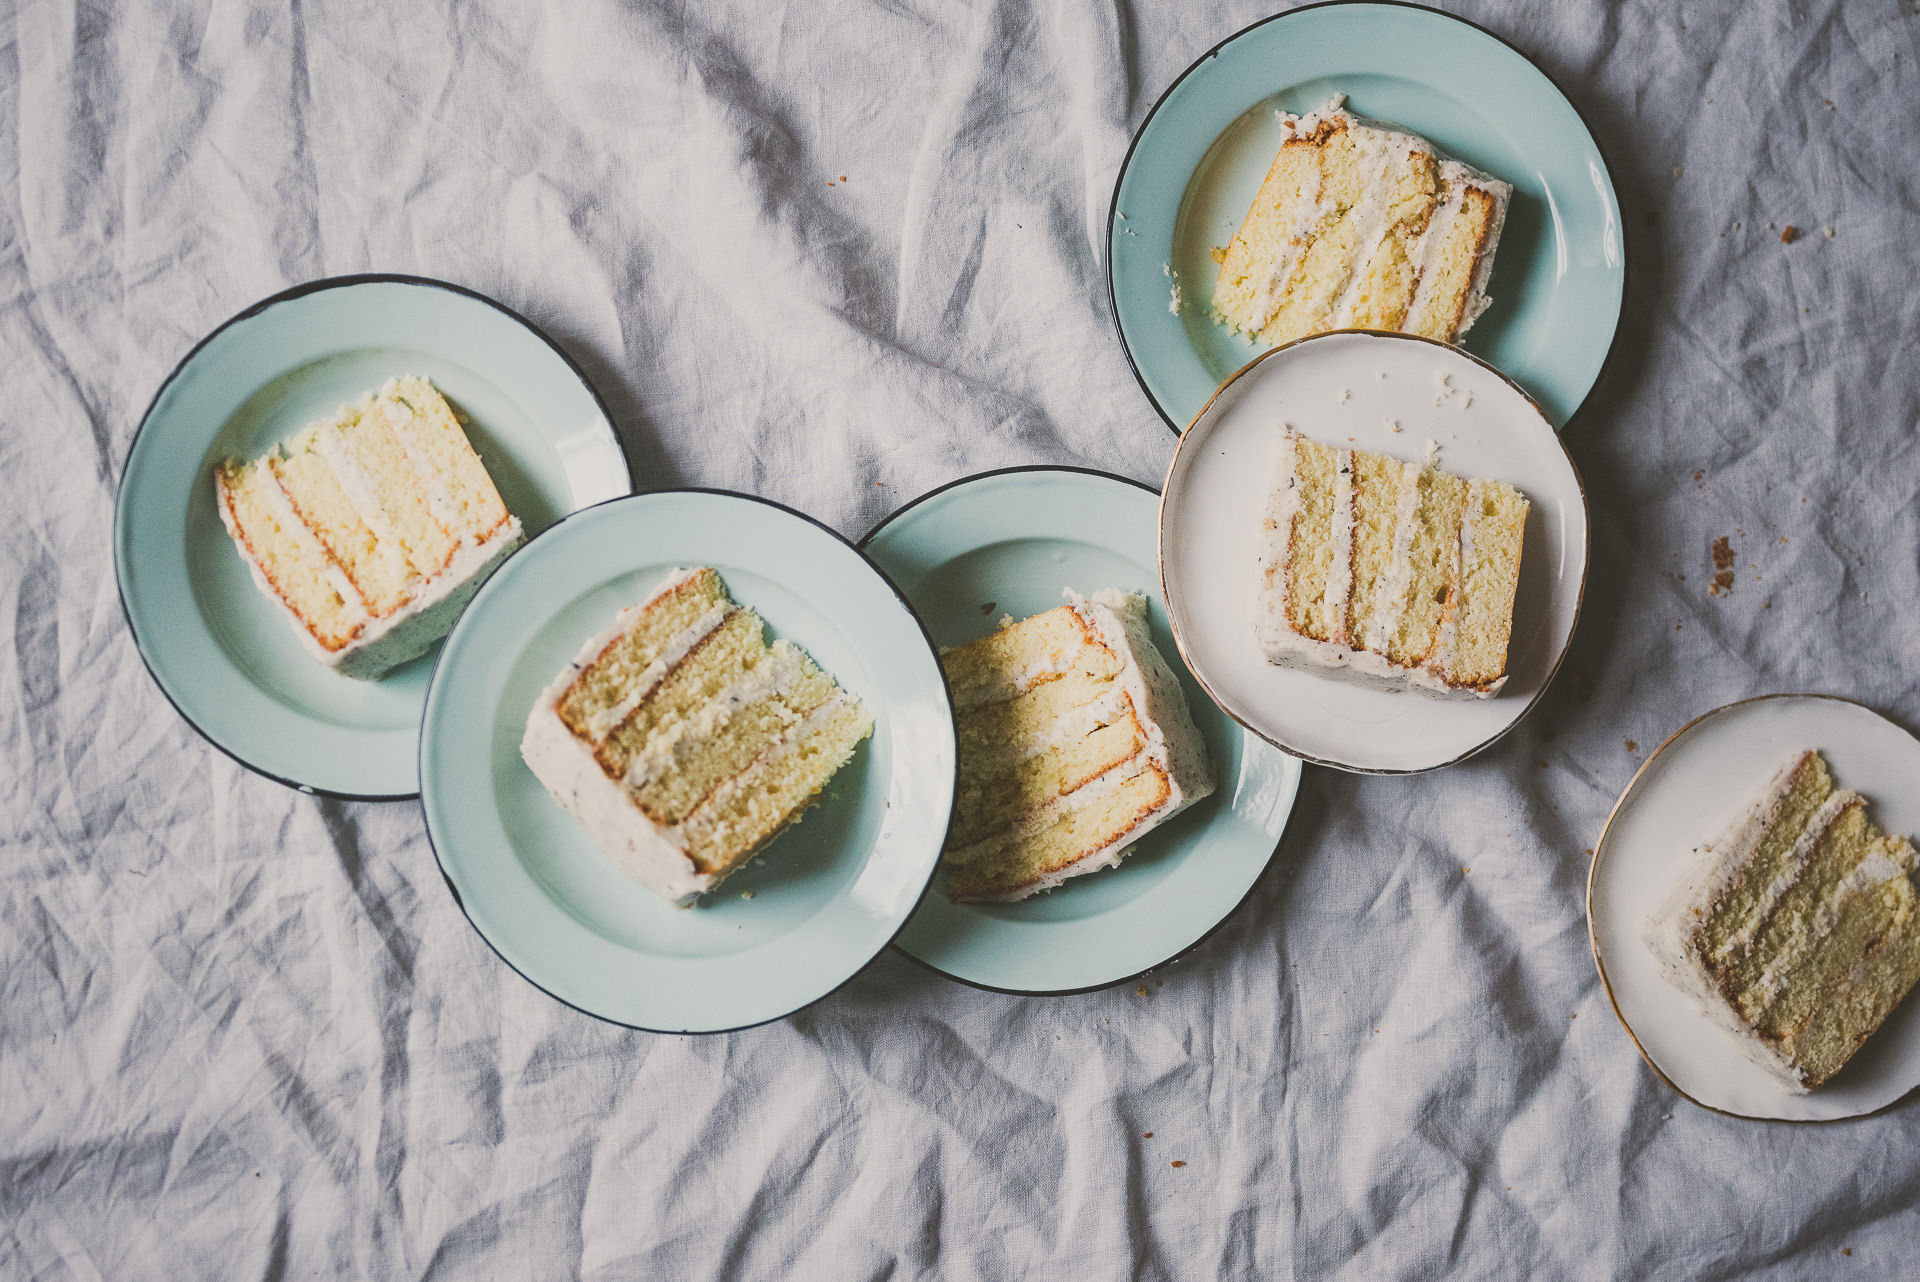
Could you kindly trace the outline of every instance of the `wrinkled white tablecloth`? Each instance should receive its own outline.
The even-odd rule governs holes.
[[[1620,339],[1606,377],[1567,433],[1592,495],[1595,547],[1585,611],[1568,666],[1535,716],[1481,758],[1425,777],[1372,779],[1309,768],[1280,856],[1246,907],[1206,945],[1136,990],[1030,1001],[961,988],[888,953],[840,993],[796,1017],[735,1036],[656,1037],[598,1023],[548,999],[494,958],[441,884],[416,805],[316,801],[248,773],[195,737],[144,672],[116,599],[108,530],[127,443],[155,387],[200,335],[255,299],[308,278],[379,269],[444,277],[498,297],[553,333],[607,397],[642,485],[732,486],[803,508],[853,537],[925,489],[995,465],[1059,461],[1158,482],[1173,445],[1120,354],[1101,271],[1107,202],[1132,130],[1185,65],[1267,6],[1154,2],[275,6],[8,5],[0,65],[0,831],[0,1276],[46,1279],[261,1276],[947,1278],[1893,1277],[1920,1268],[1920,1107],[1824,1128],[1741,1123],[1687,1105],[1645,1069],[1598,986],[1584,922],[1585,852],[1636,765],[1669,731],[1717,703],[1775,689],[1843,692],[1920,723],[1919,313],[1920,12],[1900,3],[1456,5],[1539,60],[1587,116],[1616,169],[1632,269]],[[1711,541],[1728,535],[1740,570],[1730,596],[1709,596]]]

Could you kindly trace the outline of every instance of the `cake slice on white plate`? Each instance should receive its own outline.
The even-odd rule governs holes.
[[[1920,891],[1915,884],[1916,853],[1907,837],[1886,835],[1872,822],[1861,794],[1838,786],[1821,754],[1808,748],[1786,763],[1718,839],[1696,848],[1686,870],[1646,924],[1646,939],[1665,976],[1730,1036],[1737,1047],[1788,1092],[1806,1092],[1828,1081],[1879,1027],[1920,977]]]
[[[1255,637],[1269,663],[1319,671],[1379,689],[1412,689],[1439,696],[1492,697],[1503,685],[1529,501],[1507,482],[1458,477],[1428,463],[1317,442],[1283,425],[1277,445],[1277,460],[1258,541]]]

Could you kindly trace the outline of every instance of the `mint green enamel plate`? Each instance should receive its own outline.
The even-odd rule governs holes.
[[[679,490],[623,498],[570,517],[513,556],[478,593],[444,645],[426,702],[421,745],[421,794],[431,842],[450,886],[474,926],[507,963],[550,995],[603,1019],[654,1031],[717,1033],[780,1018],[832,992],[887,945],[923,896],[947,828],[955,784],[955,739],[945,683],[927,633],[885,575],[843,539],[810,519],[764,500],[724,492]],[[773,637],[789,637],[873,711],[876,730],[801,821],[695,907],[678,909],[621,874],[527,769],[517,749],[538,692],[624,607],[644,600],[673,567],[718,568],[735,600],[758,611]]]
[[[211,471],[225,456],[256,458],[278,441],[403,373],[427,375],[471,420],[467,430],[509,508],[533,535],[568,513],[631,491],[628,471],[608,414],[582,373],[551,341],[509,309],[461,287],[412,277],[358,276],[312,282],[266,299],[222,325],[192,350],[163,385],[140,424],[122,476],[115,513],[115,564],[123,606],[143,659],[168,698],[197,731],[248,768],[305,791],[365,799],[399,799],[417,794],[418,726],[435,652],[429,652],[374,683],[342,677],[310,657],[279,610],[259,593],[218,517]]]
[[[1626,276],[1619,209],[1609,169],[1589,130],[1564,95],[1524,55],[1480,27],[1438,11],[1396,3],[1334,3],[1292,10],[1240,31],[1190,67],[1162,97],[1139,130],[1118,179],[1108,229],[1108,286],[1125,350],[1142,385],[1169,425],[1182,431],[1224,379],[1263,350],[1208,319],[1208,300],[1218,271],[1208,252],[1227,243],[1243,218],[1282,141],[1275,110],[1305,114],[1344,92],[1350,110],[1418,132],[1448,154],[1510,182],[1515,190],[1488,289],[1493,304],[1465,335],[1464,347],[1519,382],[1563,428],[1597,380],[1618,326]],[[1169,269],[1178,278],[1183,305],[1174,315]]]
[[[1116,868],[1069,880],[1056,890],[1010,904],[952,904],[942,892],[943,874],[895,944],[931,969],[968,984],[1015,993],[1071,993],[1118,983],[1173,959],[1202,940],[1243,902],[1277,850],[1298,787],[1301,763],[1233,723],[1203,692],[1180,660],[1160,597],[1156,552],[1159,497],[1154,490],[1111,475],[1066,468],[1025,468],[982,474],[924,496],[888,518],[862,541],[862,547],[900,586],[938,644],[953,647],[989,633],[1005,613],[1021,619],[1060,605],[1064,587],[1088,594],[1106,587],[1147,593],[1155,645],[1179,675],[1220,784],[1216,792],[1146,836]]]

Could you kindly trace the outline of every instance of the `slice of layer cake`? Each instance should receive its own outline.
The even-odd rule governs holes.
[[[1502,687],[1529,502],[1513,486],[1498,480],[1469,480],[1420,462],[1315,442],[1282,425],[1274,483],[1260,534],[1255,635],[1269,662],[1282,666],[1324,669],[1376,689],[1415,689],[1435,695],[1491,697]]]
[[[1455,343],[1489,304],[1485,290],[1511,192],[1510,185],[1440,156],[1423,138],[1374,122],[1365,122],[1343,110],[1344,96],[1337,96],[1307,117],[1281,116],[1285,139],[1240,228],[1224,251],[1213,251],[1221,267],[1211,300],[1215,314],[1237,330],[1270,346],[1347,327],[1400,331]]]
[[[959,786],[944,858],[950,870],[947,893],[953,901],[1013,901],[1057,886],[1067,879],[1115,865],[1142,836],[1214,790],[1212,772],[1181,687],[1148,635],[1146,597],[1105,589],[1089,599],[1067,590],[1068,604],[1017,623],[1004,619],[999,631],[941,655],[958,716]]]
[[[801,816],[874,728],[869,711],[789,640],[766,644],[759,615],[733,602],[715,569],[674,570],[646,601],[620,612],[614,626],[590,639],[536,701],[523,736],[520,753],[531,771],[623,873],[666,898],[684,904],[717,886]]]
[[[1920,898],[1914,882],[1916,854],[1907,837],[1887,836],[1870,820],[1861,794],[1837,786],[1818,751],[1805,750],[1788,763],[1718,840],[1697,849],[1692,864],[1647,923],[1646,938],[1666,977],[1730,1034],[1744,1055],[1772,1074],[1785,1091],[1805,1092],[1829,1080],[1889,1015],[1920,977]]]
[[[511,515],[448,403],[426,379],[408,374],[297,434],[256,461],[225,460],[214,471],[217,503],[223,522],[262,592],[281,607],[314,657],[348,676],[371,680],[422,653],[447,633],[488,572],[524,540],[521,523]]]

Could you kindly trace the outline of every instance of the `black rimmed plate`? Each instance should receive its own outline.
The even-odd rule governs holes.
[[[856,973],[893,938],[926,891],[947,825],[956,779],[953,723],[944,680],[925,630],[885,576],[847,542],[814,521],[769,501],[717,491],[675,490],[621,499],[572,516],[514,555],[479,592],[446,642],[426,701],[421,744],[422,801],[435,854],[470,921],[502,958],[550,995],[600,1018],[655,1031],[718,1033],[780,1018],[826,995]],[[758,611],[774,636],[791,638],[873,712],[876,730],[804,818],[696,907],[679,909],[620,873],[524,765],[518,747],[538,693],[621,608],[643,601],[674,567],[717,568],[735,600]]]
[[[1156,645],[1181,680],[1218,778],[1218,791],[1147,835],[1117,867],[1070,880],[1054,891],[1005,904],[953,904],[937,885],[895,943],[906,954],[947,976],[977,986],[1015,993],[1068,993],[1115,984],[1171,960],[1203,939],[1244,901],[1278,847],[1298,786],[1301,763],[1232,724],[1184,672],[1156,591],[1154,490],[1120,478],[1074,469],[1035,468],[986,473],[923,496],[885,520],[861,542],[868,554],[894,578],[939,644],[960,645],[992,630],[1004,613],[1021,619],[1060,605],[1064,587],[1087,593],[1111,587],[1148,594]]]
[[[395,799],[417,795],[418,723],[434,658],[433,650],[373,683],[340,676],[308,655],[281,612],[260,593],[219,519],[211,470],[225,457],[254,458],[310,422],[408,372],[429,377],[470,419],[467,432],[509,508],[531,535],[578,509],[631,491],[628,471],[609,417],[584,375],[547,337],[509,309],[479,294],[442,282],[399,276],[363,276],[317,281],[268,298],[228,321],[197,345],[162,386],[141,423],[121,478],[115,514],[115,563],[123,606],[144,661],[169,700],[200,733],[246,767],[305,791],[365,799]]]
[[[1469,329],[1464,345],[1526,388],[1557,427],[1566,424],[1598,377],[1615,335],[1624,294],[1625,261],[1618,203],[1605,159],[1574,107],[1543,73],[1510,45],[1468,21],[1431,9],[1399,3],[1333,3],[1293,9],[1244,29],[1195,62],[1162,96],[1137,133],[1118,179],[1108,225],[1109,290],[1125,350],[1143,387],[1170,426],[1178,430],[1192,419],[1220,383],[1261,349],[1208,318],[1216,268],[1209,251],[1230,241],[1282,142],[1276,110],[1304,114],[1345,93],[1350,110],[1419,133],[1444,152],[1509,182],[1515,189],[1488,290],[1493,306]]]

